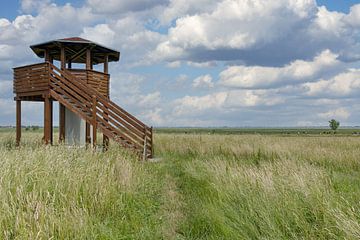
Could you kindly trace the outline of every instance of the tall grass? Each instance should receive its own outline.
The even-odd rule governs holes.
[[[0,133],[0,239],[191,239],[360,239],[360,138],[348,136],[335,137],[235,135],[155,134],[155,155],[161,158],[161,162],[141,162],[132,154],[113,144],[106,153],[63,146],[44,147],[41,142],[41,133],[25,133],[21,147],[15,148],[13,133]]]
[[[107,153],[95,152],[90,150],[70,148],[63,146],[46,147],[38,146],[37,138],[41,140],[40,134],[27,134],[20,149],[14,149],[9,136],[5,136],[0,140],[3,144],[0,148],[0,237],[6,239],[47,239],[51,238],[60,239],[151,239],[157,235],[158,226],[161,222],[157,214],[161,200],[159,196],[163,188],[154,176],[157,171],[153,168],[139,163],[135,157],[114,145]]]
[[[167,160],[168,168],[177,181],[179,191],[184,198],[183,212],[186,218],[179,227],[179,232],[187,239],[360,239],[360,139],[355,137],[293,137],[249,135],[244,136],[194,135],[162,135],[157,138],[157,149]]]

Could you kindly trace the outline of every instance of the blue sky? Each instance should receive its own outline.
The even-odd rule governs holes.
[[[16,1],[4,0],[0,9],[0,125],[13,125],[15,115],[12,88],[12,67],[33,63],[41,61],[29,50],[29,45],[59,38],[79,36],[119,50],[121,54],[121,61],[110,65],[111,83],[111,99],[150,125],[159,126],[263,126],[267,127],[286,126],[314,126],[325,125],[330,118],[339,119],[343,125],[360,125],[360,63],[360,1],[318,0],[159,0],[116,1],[86,0],[81,1],[29,0]],[[23,124],[42,124],[42,104],[26,103],[24,107]]]

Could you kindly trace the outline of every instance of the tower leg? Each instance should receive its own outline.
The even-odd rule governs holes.
[[[54,101],[50,100],[50,142],[52,146],[53,144],[53,102]]]
[[[21,100],[16,100],[16,146],[18,146],[20,145],[21,135]]]
[[[51,143],[51,103],[50,103],[51,101],[49,96],[45,96],[44,107],[44,143],[47,144]]]
[[[90,129],[90,124],[88,123],[86,123],[86,127],[85,132],[86,135],[85,136],[86,145],[91,144]]]
[[[59,143],[63,143],[65,140],[65,106],[60,103],[59,104]]]

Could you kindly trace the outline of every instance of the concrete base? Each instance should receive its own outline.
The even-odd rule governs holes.
[[[66,107],[65,112],[65,143],[66,145],[70,145],[85,146],[85,130],[86,126],[85,125],[85,121],[83,120],[74,113],[69,110]]]

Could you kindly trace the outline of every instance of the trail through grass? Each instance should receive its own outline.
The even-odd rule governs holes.
[[[25,133],[21,149],[15,149],[13,133],[0,133],[0,144],[0,239],[203,239],[360,239],[360,138],[350,136],[324,137],[306,136],[214,135],[184,134],[155,134],[156,154],[162,161],[155,163],[141,163],[130,153],[113,144],[108,152],[102,153],[84,149],[76,149],[63,146],[42,147],[40,133]]]

